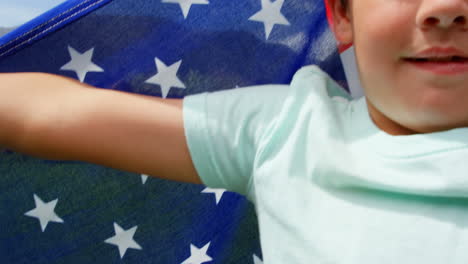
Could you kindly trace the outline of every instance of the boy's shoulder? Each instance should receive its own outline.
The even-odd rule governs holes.
[[[283,103],[280,111],[275,117],[275,121],[271,127],[264,136],[265,142],[269,143],[274,142],[274,144],[266,144],[262,155],[268,155],[268,153],[275,153],[280,150],[283,146],[291,146],[300,142],[308,142],[312,141],[323,142],[329,142],[331,134],[326,131],[340,131],[345,127],[349,127],[349,119],[352,107],[353,100],[349,93],[336,82],[325,72],[315,65],[309,65],[301,68],[295,73],[290,84],[290,91]],[[309,133],[312,129],[315,133]]]
[[[316,65],[308,65],[301,68],[295,73],[291,82],[291,87],[297,92],[301,92],[307,94],[313,95],[317,95],[321,97],[329,98],[338,97],[350,100],[352,100],[352,96],[340,85],[326,72]]]

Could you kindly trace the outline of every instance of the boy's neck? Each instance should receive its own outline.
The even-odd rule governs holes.
[[[411,130],[395,122],[387,117],[374,107],[374,106],[366,97],[366,100],[370,117],[373,122],[378,128],[387,133],[391,135],[397,136],[398,135],[407,135],[418,134],[418,132],[416,131]]]

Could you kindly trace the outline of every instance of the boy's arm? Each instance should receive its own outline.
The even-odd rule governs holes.
[[[181,99],[166,99],[112,90],[95,88],[72,79],[56,75],[40,73],[11,73],[9,74],[0,74],[0,143],[13,150],[45,159],[62,160],[75,160],[88,162],[126,171],[145,174],[171,180],[201,184],[202,183],[193,165],[186,142],[184,131]]]

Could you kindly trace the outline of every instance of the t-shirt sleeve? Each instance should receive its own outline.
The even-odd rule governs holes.
[[[212,188],[222,188],[245,195],[249,194],[252,178],[252,172],[256,154],[262,144],[262,134],[273,125],[275,118],[280,111],[290,87],[286,85],[263,85],[212,92],[208,92],[187,96],[183,100],[184,127],[186,139],[191,157],[198,174],[205,185]]]

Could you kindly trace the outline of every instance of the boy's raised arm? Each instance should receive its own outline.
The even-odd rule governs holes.
[[[46,159],[59,160],[74,160],[88,162],[126,171],[151,175],[171,180],[194,183],[202,183],[192,163],[186,142],[184,131],[181,99],[166,99],[112,90],[94,88],[73,79],[45,73],[0,73],[0,145],[19,152]]]

